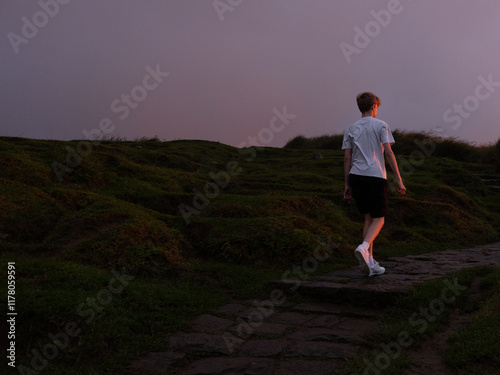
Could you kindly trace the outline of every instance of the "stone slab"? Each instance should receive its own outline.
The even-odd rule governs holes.
[[[306,314],[295,312],[282,312],[284,313],[279,313],[272,316],[268,319],[269,322],[290,325],[301,325],[308,321],[313,319],[317,315],[310,314]]]
[[[340,310],[336,307],[331,305],[332,304],[316,303],[301,303],[294,306],[293,310],[301,312],[311,313],[324,314],[339,314]]]
[[[287,344],[286,340],[267,339],[269,340],[251,340],[245,343],[241,348],[239,355],[245,357],[272,357],[279,356],[284,350]]]
[[[338,337],[336,330],[321,328],[303,328],[295,332],[288,337],[289,339],[299,341],[335,341]]]
[[[183,359],[186,353],[169,351],[170,352],[155,352],[149,353],[147,357],[138,360],[133,362],[130,366],[132,368],[141,371],[142,374],[160,374],[165,372],[172,365],[179,360]]]
[[[336,373],[339,369],[339,364],[333,361],[313,361],[293,360],[281,361],[275,375],[330,375]]]
[[[290,326],[285,324],[261,322],[251,324],[243,321],[229,328],[227,332],[232,334],[241,339],[249,339],[255,336],[256,337],[277,338],[283,336]]]
[[[272,323],[268,323],[264,322],[259,326],[255,328],[254,334],[257,336],[266,336],[272,338],[280,337],[283,336],[290,326],[285,324]]]
[[[300,293],[320,299],[324,301],[339,303],[348,303],[365,306],[381,306],[392,303],[400,296],[406,293],[416,285],[428,280],[444,276],[452,272],[466,268],[487,265],[500,266],[500,243],[496,243],[471,249],[453,250],[424,254],[412,255],[405,257],[393,257],[380,262],[386,269],[386,273],[380,276],[368,277],[361,274],[356,266],[349,270],[341,270],[332,272],[326,275],[312,277],[299,283],[295,280],[282,280],[271,283],[276,287],[286,290],[298,289]]]
[[[310,320],[305,323],[305,326],[312,327],[322,327],[329,328],[333,327],[341,322],[342,320],[339,316],[335,315],[320,315]]]
[[[213,333],[220,332],[224,332],[229,327],[235,323],[231,320],[221,318],[208,314],[202,314],[190,323],[191,328],[198,332]]]
[[[303,294],[309,296],[320,297],[324,300],[340,303],[344,302],[351,303],[358,305],[375,306],[381,306],[393,303],[397,298],[411,290],[412,285],[410,282],[388,283],[374,283],[358,282],[354,281],[350,284],[343,284],[333,283],[325,281],[319,282],[309,281],[311,282],[305,282],[299,287],[298,291]]]
[[[334,359],[342,359],[354,357],[358,351],[358,346],[349,344],[320,342],[298,341],[290,346],[285,352],[285,357],[300,357],[321,358],[319,357]]]
[[[227,355],[231,355],[232,351],[225,339],[223,335],[213,335],[202,333],[179,333],[169,338],[169,345],[171,349],[209,353],[215,353]]]
[[[238,357],[239,358],[206,358],[196,361],[189,366],[185,370],[181,372],[181,375],[264,375],[273,375],[274,360],[270,359]]]
[[[216,309],[214,312],[226,315],[233,316],[237,314],[241,311],[246,308],[246,306],[236,303],[230,303],[232,304],[227,304]]]

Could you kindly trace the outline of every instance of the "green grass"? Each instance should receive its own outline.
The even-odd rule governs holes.
[[[72,262],[11,254],[1,254],[1,264],[16,262],[16,309],[19,313],[17,328],[17,355],[21,364],[29,368],[36,352],[42,353],[54,344],[54,338],[59,338],[60,347],[55,358],[49,360],[43,372],[53,374],[77,374],[112,373],[133,359],[145,355],[151,351],[165,351],[165,338],[169,333],[182,328],[186,321],[226,303],[231,298],[254,298],[261,293],[268,279],[279,278],[277,271],[257,270],[247,267],[214,263],[192,264],[183,269],[175,279],[143,278],[134,276],[125,269],[118,269],[114,272]],[[77,325],[67,331],[67,324]],[[67,332],[79,332],[74,337]]]
[[[49,333],[59,332],[68,321],[78,323],[82,332],[49,364],[52,374],[92,374],[117,373],[129,362],[151,351],[164,350],[165,337],[193,317],[234,298],[257,298],[264,290],[267,282],[281,277],[284,271],[312,256],[319,242],[328,239],[337,248],[332,256],[318,267],[317,273],[355,265],[351,252],[359,242],[363,222],[354,205],[343,200],[343,152],[338,149],[251,148],[239,149],[218,143],[202,141],[160,142],[156,139],[131,142],[120,140],[102,141],[79,159],[71,159],[70,150],[81,150],[81,142],[42,141],[18,138],[0,138],[0,242],[2,277],[6,275],[6,261],[16,261],[17,308],[20,322],[17,337],[19,361],[29,360],[32,350],[42,350],[50,341]],[[472,149],[487,156],[463,161],[444,155],[430,155],[422,162],[411,164],[404,178],[409,193],[404,198],[391,191],[389,213],[386,224],[374,246],[379,258],[422,253],[498,241],[500,225],[500,195],[480,180],[483,175],[497,177],[495,159],[490,158],[490,151]],[[77,308],[104,290],[114,276],[113,270],[133,275],[134,279],[88,322],[92,313],[78,315],[89,307]],[[401,161],[410,161],[415,136],[399,144],[410,152],[397,154]],[[320,161],[312,158],[318,151],[324,156]]]
[[[402,374],[412,363],[407,351],[421,347],[429,337],[442,331],[448,327],[451,313],[455,311],[462,314],[471,313],[472,317],[466,327],[451,336],[443,360],[454,369],[454,373],[461,375],[497,374],[500,363],[499,349],[500,321],[498,313],[500,304],[500,268],[481,267],[460,271],[435,280],[428,281],[415,287],[412,292],[402,298],[393,306],[387,307],[384,320],[379,328],[373,333],[367,336],[367,351],[348,361],[344,374],[363,374],[372,366],[383,375]],[[477,277],[482,277],[480,301],[466,303],[472,282]],[[447,291],[443,300],[442,293],[445,288]],[[451,284],[457,289],[450,289]]]
[[[482,280],[481,287],[485,296],[476,309],[467,327],[454,334],[450,339],[450,344],[445,354],[444,358],[447,364],[454,368],[458,375],[500,374],[500,269],[497,269],[485,275]]]

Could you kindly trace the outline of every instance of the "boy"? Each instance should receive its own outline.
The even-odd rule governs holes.
[[[383,274],[386,270],[373,259],[373,242],[384,225],[384,218],[387,212],[387,178],[384,157],[384,153],[397,179],[399,193],[404,195],[406,191],[398,167],[397,162],[391,147],[395,143],[388,125],[383,121],[376,119],[378,108],[382,102],[377,96],[370,92],[365,92],[357,95],[357,102],[362,118],[350,126],[344,134],[342,149],[345,150],[344,160],[345,180],[344,198],[349,200],[354,198],[359,212],[365,216],[363,235],[363,243],[358,246],[354,253],[360,264],[360,268],[363,273],[370,276]]]

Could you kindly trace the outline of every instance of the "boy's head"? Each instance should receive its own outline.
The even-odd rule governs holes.
[[[356,99],[359,110],[363,113],[369,112],[373,106],[374,105],[380,106],[381,104],[379,97],[374,94],[370,92],[364,92],[360,94],[359,94]]]

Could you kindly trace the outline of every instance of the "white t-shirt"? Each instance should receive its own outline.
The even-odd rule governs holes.
[[[389,143],[392,145],[394,140],[388,124],[381,120],[369,116],[364,117],[357,121],[348,128],[344,135],[342,149],[352,149],[352,161],[350,174],[383,178],[386,179],[387,175],[385,166],[384,151],[383,144]]]

